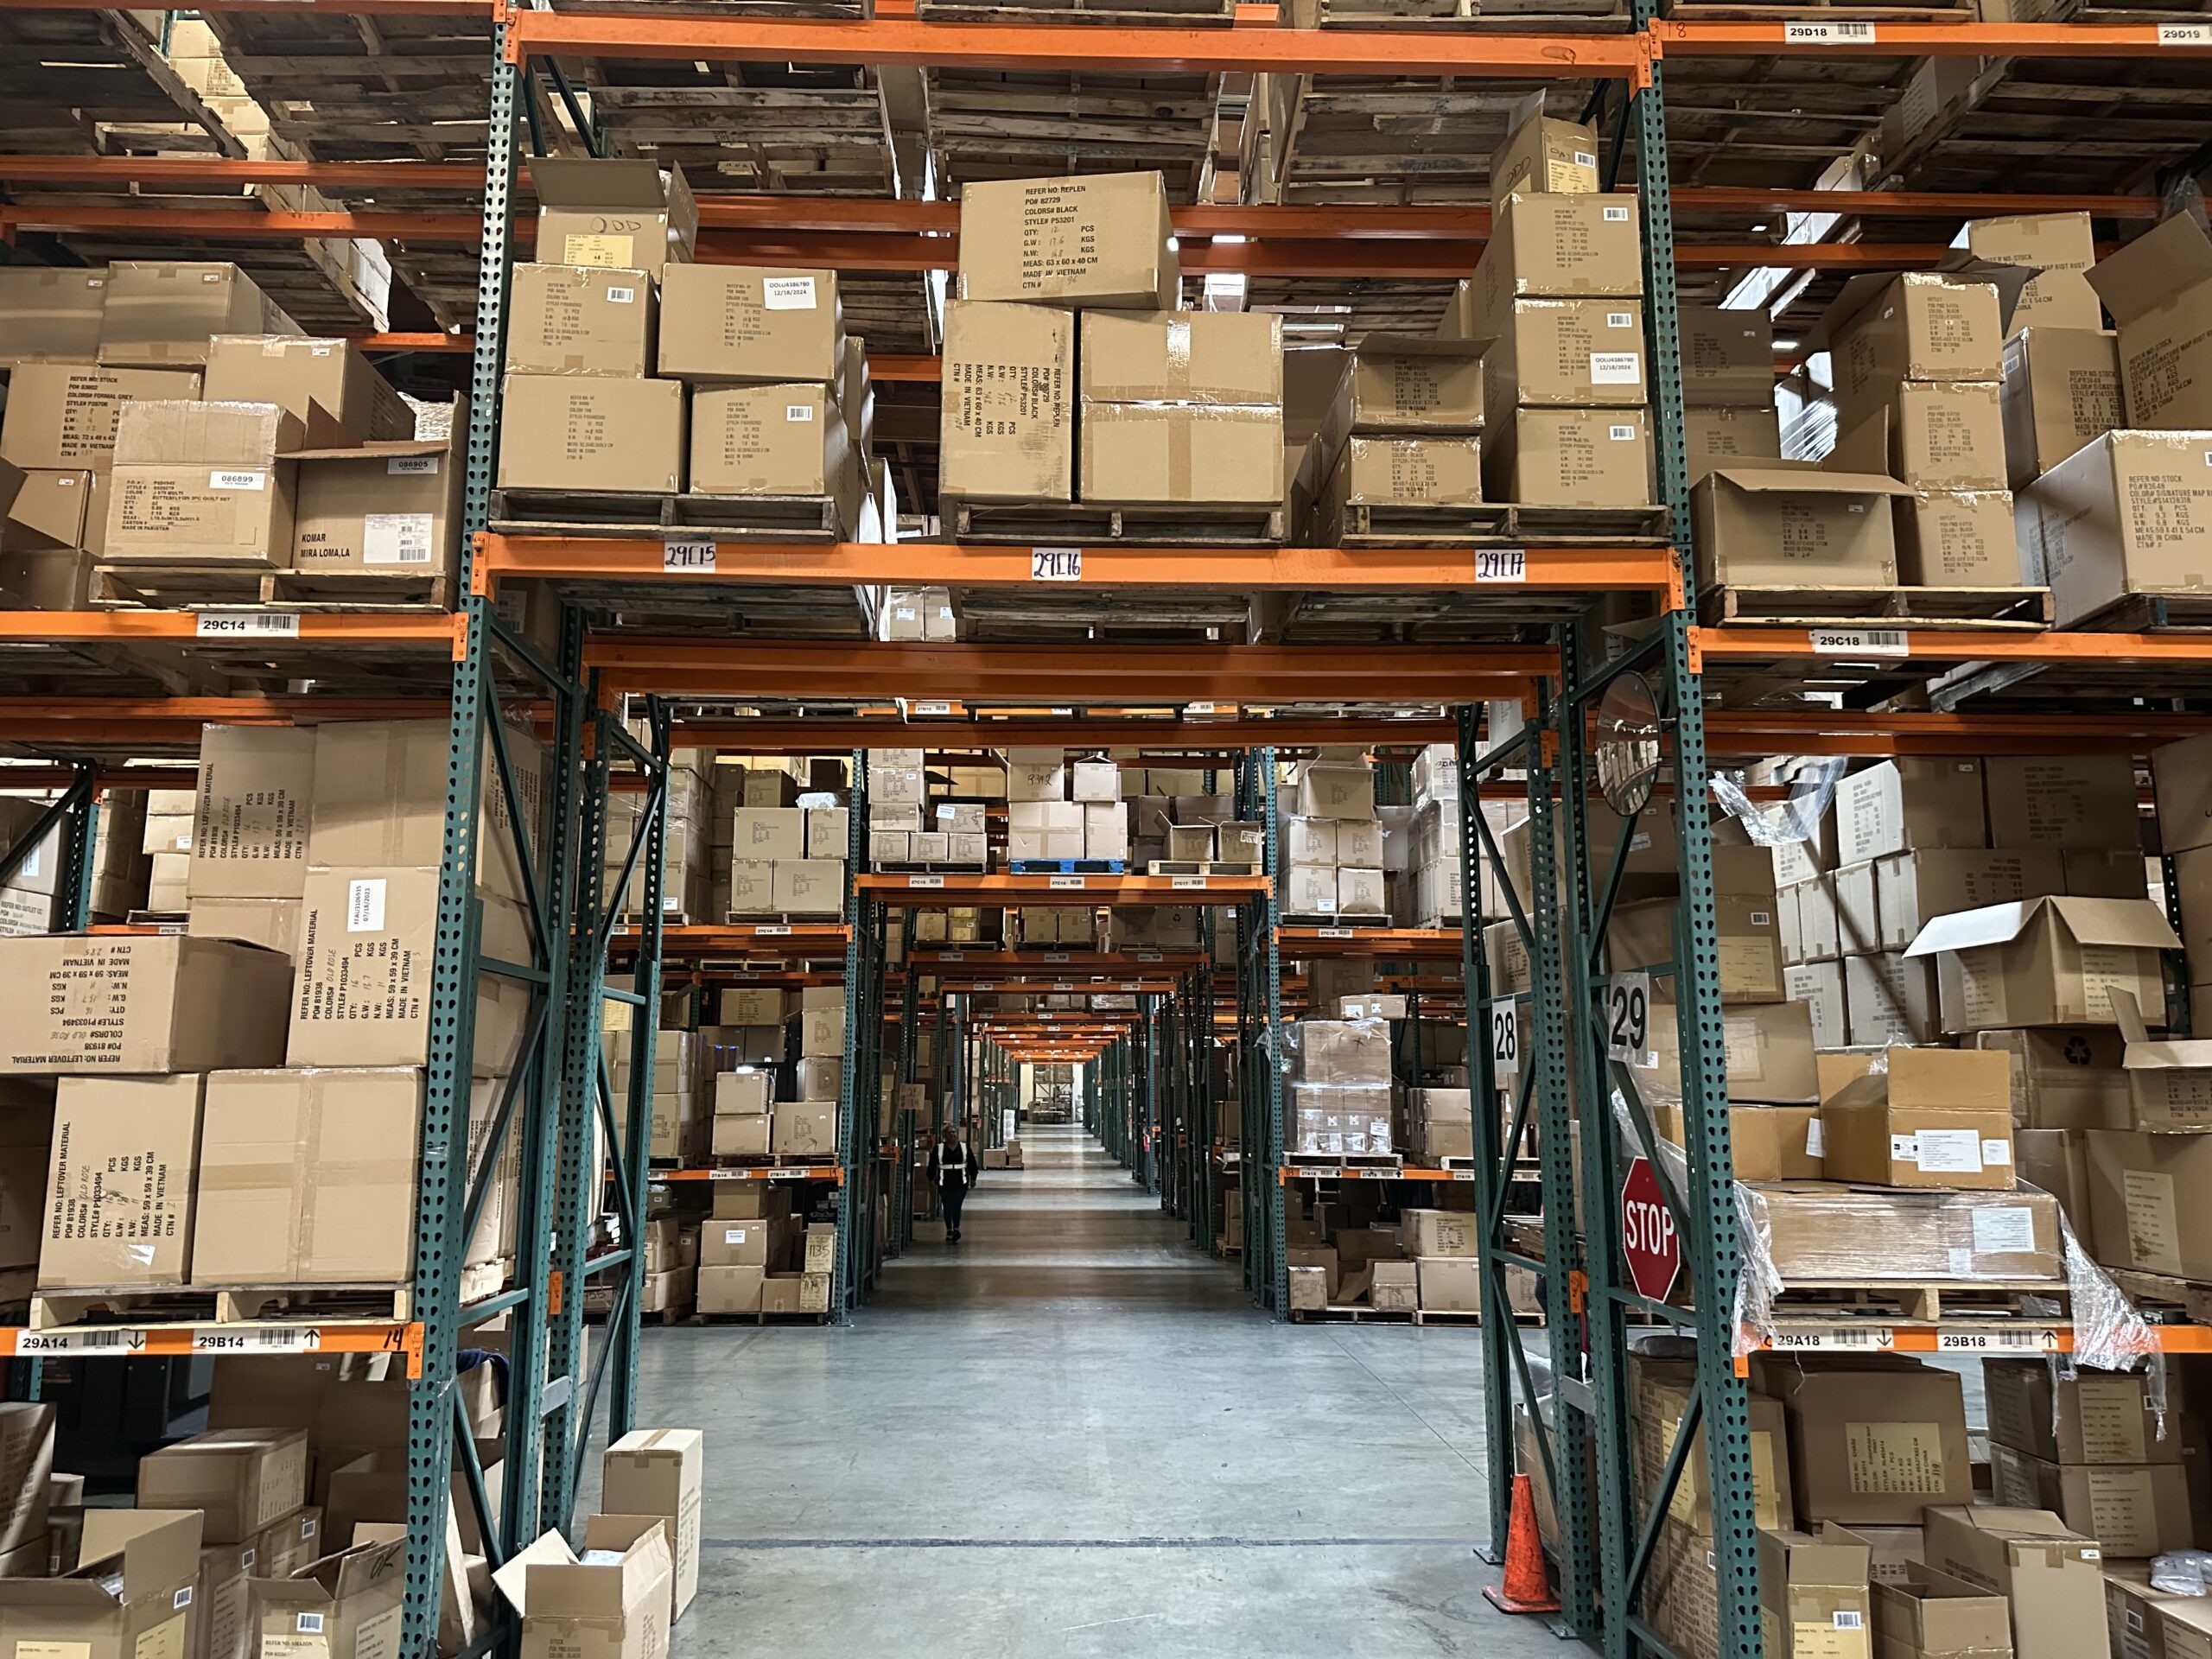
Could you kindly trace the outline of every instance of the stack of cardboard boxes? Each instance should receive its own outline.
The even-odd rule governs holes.
[[[1366,528],[1357,508],[1407,505],[1463,506],[1482,501],[1483,346],[1480,341],[1394,336],[1376,333],[1362,339],[1315,443],[1314,470],[1319,478],[1318,538],[1323,545],[1338,545],[1348,531]]]
[[[786,1182],[715,1182],[712,1214],[700,1224],[697,1307],[702,1314],[823,1313],[828,1310],[830,1280],[835,1266],[836,1229],[834,1224],[810,1224],[792,1213],[792,1186]]]
[[[664,925],[705,921],[715,915],[713,890],[715,878],[714,809],[718,772],[711,754],[693,749],[672,752],[667,772],[660,905]],[[638,843],[648,795],[625,791],[607,798],[607,828],[601,851],[601,893],[632,924],[645,911],[646,871],[642,844],[634,864],[630,861],[633,843]],[[627,885],[616,893],[626,867],[630,872]]]
[[[1776,385],[1772,322],[1765,311],[1683,306],[1678,313],[1688,482],[1694,486],[1715,467],[1760,467],[1780,459],[1782,452]]]
[[[1287,1103],[1290,1118],[1287,1143],[1294,1153],[1354,1157],[1390,1154],[1394,1148],[1390,1027],[1381,1019],[1300,1020],[1288,1028],[1297,1062]]]
[[[1445,339],[1488,343],[1483,359],[1484,491],[1491,500],[1579,508],[1639,507],[1653,501],[1653,452],[1647,403],[1639,228],[1633,203],[1599,193],[1594,130],[1537,114],[1533,105],[1492,167],[1513,183],[1495,192],[1492,231],[1472,277],[1460,283],[1438,331]]]
[[[845,334],[834,271],[692,264],[697,211],[680,168],[662,171],[652,161],[556,159],[532,173],[540,207],[536,263],[516,267],[510,307],[499,483],[517,491],[825,499],[841,536],[860,535],[864,514],[880,536],[880,506],[868,503],[872,409],[861,340]]]
[[[714,1056],[702,1034],[694,1031],[663,1028],[655,1032],[650,1108],[649,1157],[655,1162],[690,1167],[702,1162],[708,1146],[708,1120],[717,1079],[712,1069]],[[615,1102],[626,1102],[633,1079],[632,1052],[626,1030],[608,1043],[609,1082]]]
[[[784,916],[793,918],[836,918],[843,913],[850,810],[824,796],[807,797],[818,804],[802,806],[796,782],[787,772],[753,771],[747,773],[747,804],[734,814],[730,873],[730,916]],[[780,796],[780,804],[754,804]]]
[[[1164,181],[1156,172],[1031,180],[971,182],[963,188],[958,296],[946,305],[940,488],[949,521],[963,504],[1089,504],[1129,508],[1205,506],[1279,507],[1283,501],[1281,319],[1264,314],[1183,311]]]
[[[932,799],[924,750],[877,750],[870,755],[868,772],[868,822],[870,861],[879,868],[913,863],[980,871],[988,866],[987,809],[980,800]]]
[[[1121,768],[1109,759],[1074,756],[1057,749],[1010,749],[1005,753],[1005,785],[1007,805],[1009,868],[1074,860],[1108,861],[1118,867],[1126,866],[1131,853],[1129,809],[1123,798]]]
[[[181,594],[188,573],[198,572],[196,598],[219,576],[282,572],[296,585],[342,581],[354,593],[388,579],[450,576],[457,567],[460,478],[452,435],[416,443],[413,411],[347,340],[308,337],[234,264],[124,261],[92,272],[18,269],[0,274],[0,364],[11,369],[4,420],[0,420],[0,582],[11,603],[32,609],[85,609],[99,565],[110,588]]]
[[[1385,861],[1383,828],[1376,813],[1374,772],[1363,751],[1354,748],[1322,749],[1315,760],[1294,763],[1289,778],[1296,791],[1294,810],[1283,817],[1279,856],[1283,887],[1282,910],[1285,915],[1382,919],[1389,915],[1383,868]]]

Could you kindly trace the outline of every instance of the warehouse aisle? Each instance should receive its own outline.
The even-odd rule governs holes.
[[[673,1659],[849,1655],[889,1639],[913,1659],[1056,1656],[1254,1656],[1554,1655],[1559,1644],[1538,1623],[1505,1621],[1482,1603],[1471,1548],[1487,1528],[1476,1333],[1440,1328],[1278,1326],[1245,1302],[1234,1268],[1198,1253],[1078,1127],[1035,1129],[1027,1170],[985,1173],[955,1248],[929,1237],[898,1263],[853,1329],[709,1327],[646,1332],[641,1421],[702,1426],[709,1453],[701,1599],[677,1630]]]

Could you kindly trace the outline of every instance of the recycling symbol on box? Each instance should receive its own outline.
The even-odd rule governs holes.
[[[2066,1063],[2070,1066],[2085,1067],[2094,1063],[2091,1046],[2086,1034],[2075,1033],[2067,1037],[2063,1052]]]

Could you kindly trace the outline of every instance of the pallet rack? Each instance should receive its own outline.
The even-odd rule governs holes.
[[[372,342],[474,353],[466,520],[468,596],[454,618],[302,617],[294,642],[259,639],[219,650],[264,668],[312,656],[318,677],[346,691],[388,690],[396,666],[449,718],[454,731],[416,1274],[423,1316],[405,1327],[339,1333],[335,1345],[397,1342],[416,1373],[410,1428],[406,1652],[430,1652],[454,1436],[452,1353],[462,1322],[499,1312],[517,1315],[517,1394],[508,1403],[510,1484],[500,1554],[569,1514],[591,1402],[610,1376],[610,1417],[631,1420],[641,1257],[626,1248],[587,1255],[588,1124],[617,1147],[615,1211],[634,1224],[645,1200],[645,1116],[664,952],[760,945],[773,934],[659,927],[660,810],[674,728],[652,704],[643,744],[606,713],[611,699],[664,696],[911,696],[1041,705],[1188,701],[1408,702],[1456,709],[1464,811],[1498,774],[1525,771],[1535,891],[1513,906],[1530,951],[1534,994],[1493,995],[1471,918],[1460,942],[1469,1014],[1526,1015],[1529,1038],[1504,1127],[1478,1112],[1480,1213],[1493,1269],[1484,1274],[1484,1362],[1492,1468],[1510,1467],[1516,1391],[1531,1398],[1526,1351],[1502,1311],[1509,1266],[1546,1272],[1547,1343],[1561,1387],[1558,1429],[1538,1439],[1560,1518],[1561,1628],[1609,1654],[1659,1649],[1635,1610],[1665,1492],[1640,1514],[1627,1454],[1611,1125],[1594,1014],[1610,874],[1589,854],[1592,769],[1586,714],[1606,687],[1632,669],[1658,681],[1669,715],[1670,805],[1684,854],[1675,974],[1690,1189],[1675,1196],[1699,1312],[1698,1387],[1662,1484],[1676,1478],[1700,1422],[1710,1448],[1721,1649],[1761,1652],[1744,1386],[1728,1359],[1735,1259],[1704,810],[1710,752],[1981,753],[2039,746],[2032,721],[1988,712],[1988,683],[1961,686],[1956,709],[1926,716],[1796,716],[1707,707],[1737,671],[1914,676],[1994,661],[2090,677],[2105,690],[2193,693],[2212,677],[2212,648],[2166,634],[1910,635],[1904,669],[1840,658],[1803,631],[1695,626],[1684,608],[1688,551],[1674,296],[1679,271],[1902,269],[1933,263],[1940,245],[1711,240],[1753,214],[1834,211],[1872,220],[2079,207],[2113,219],[2155,213],[2147,199],[1673,188],[1664,105],[1669,67],[1967,56],[2012,61],[2212,60],[2201,23],[1877,24],[1862,35],[1789,23],[1675,20],[1640,0],[1630,31],[1614,35],[1398,34],[1275,28],[1272,6],[1241,4],[1224,29],[932,22],[887,0],[870,20],[648,17],[471,0],[217,0],[217,10],[485,24],[492,43],[482,169],[400,160],[422,188],[481,190],[482,213],[448,224],[349,212],[260,216],[221,228],[239,236],[447,238],[478,249],[474,335]],[[793,594],[894,582],[943,582],[976,599],[981,643],[952,647],[632,640],[606,632],[595,594],[671,582],[658,542],[567,542],[486,534],[508,275],[534,61],[590,58],[1592,79],[1618,85],[1616,161],[1631,153],[1642,213],[1662,499],[1674,509],[1677,544],[1653,552],[1529,549],[1524,579],[1489,593],[1463,550],[1086,549],[1077,603],[1141,619],[1147,594],[1169,594],[1179,613],[1210,592],[1231,621],[1256,615],[1260,644],[1198,650],[1065,651],[995,643],[1029,636],[1018,601],[1030,579],[1028,550],[723,546],[711,594]],[[858,1131],[874,1096],[893,986],[900,991],[896,1076],[911,1077],[924,1020],[933,1019],[941,1100],[975,1097],[995,1109],[1021,1057],[1085,1058],[1084,1120],[1210,1238],[1210,1187],[1192,1150],[1211,1148],[1216,1107],[1194,1061],[1220,1023],[1205,963],[1144,992],[1135,1019],[1090,1024],[1080,1037],[994,1023],[984,990],[941,990],[927,1007],[885,960],[883,918],[893,905],[1036,899],[1021,878],[986,878],[918,897],[899,877],[857,875],[841,934],[849,1025],[846,1163],[838,1173],[848,1221],[887,1179],[908,1230],[918,1124],[904,1124],[887,1163]],[[537,874],[540,962],[512,965],[541,988],[536,1056],[510,1130],[525,1136],[540,1247],[515,1286],[463,1315],[455,1232],[474,1205],[446,1153],[471,1048],[472,985],[481,965],[467,896],[486,785],[480,736],[496,728],[502,673],[529,683],[527,699],[550,715],[557,761],[550,854]],[[0,711],[6,734],[76,760],[57,812],[71,820],[72,870],[85,870],[104,752],[189,753],[184,723],[226,715],[164,695],[147,649],[210,646],[189,615],[0,616],[0,671],[42,694]],[[1479,209],[1183,208],[1191,268],[1264,275],[1445,276],[1465,270],[1487,223]],[[1221,890],[1238,963],[1235,1042],[1247,1283],[1284,1312],[1280,1037],[1283,958],[1326,943],[1283,927],[1271,881]],[[725,249],[772,256],[739,238],[772,230],[788,259],[877,269],[943,268],[954,251],[938,205],[756,197],[709,208]],[[1300,652],[1319,627],[1301,595],[1357,600],[1478,631],[1484,621],[1557,624],[1533,645],[1518,632],[1451,648],[1395,645],[1371,664]],[[610,773],[642,774],[647,922],[633,939],[613,929],[610,904],[583,876],[601,868]],[[1274,846],[1274,747],[1330,741],[1328,721],[1205,728],[1234,753],[1239,804],[1267,823]],[[1662,623],[1640,646],[1604,667],[1580,620],[1600,594],[1641,590],[1662,597]],[[168,161],[172,179],[344,188],[346,164]],[[1503,1243],[1508,1192],[1529,1125],[1538,1127],[1542,1259]],[[166,158],[0,158],[0,178],[153,181]],[[503,582],[559,582],[565,606],[556,641],[518,639],[495,608]],[[2131,711],[2070,725],[2082,743],[2139,751],[2203,723]],[[599,1060],[606,1000],[633,1014],[632,1090],[613,1103]],[[616,1311],[597,1364],[581,1366],[581,1294],[589,1276],[615,1275]],[[1534,712],[1523,736],[1488,748],[1470,704],[1485,695],[1524,698]],[[1595,1230],[1586,1241],[1570,1224],[1571,1073],[1588,1147],[1582,1185]],[[879,1265],[864,1229],[847,1225],[837,1301],[858,1301]],[[103,209],[11,204],[0,223],[100,231]],[[1112,721],[999,727],[1036,741],[1114,741]],[[1498,849],[1468,810],[1462,839],[1469,892]],[[604,985],[607,949],[619,942],[634,963],[634,989]],[[1488,1043],[1473,1045],[1479,1099],[1504,1082]],[[198,213],[173,226],[122,209],[142,234],[216,228]],[[1159,901],[1142,877],[1082,902]],[[855,835],[865,820],[865,750],[855,731]],[[189,1332],[149,1331],[147,1352],[189,1344]],[[297,717],[343,712],[335,698],[305,699]],[[57,699],[45,677],[92,672]]]

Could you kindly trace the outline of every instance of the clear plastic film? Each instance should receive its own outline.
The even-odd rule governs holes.
[[[1294,1082],[1287,1089],[1287,1140],[1292,1152],[1319,1155],[1350,1156],[1390,1154],[1394,1150],[1392,1093],[1389,1084],[1323,1084]]]
[[[1709,778],[1709,790],[1714,803],[1740,824],[1751,844],[1775,849],[1796,846],[1815,837],[1827,811],[1846,764],[1840,758],[1808,760],[1792,780],[1785,800],[1765,804],[1757,804],[1736,780],[1718,772]]]
[[[2150,1580],[2152,1589],[2176,1596],[2202,1597],[2212,1593],[2212,1553],[2191,1548],[2170,1552],[2156,1557],[2151,1564]]]
[[[1391,1032],[1389,1021],[1382,1019],[1304,1020],[1287,1023],[1283,1029],[1285,1074],[1300,1084],[1389,1087],[1391,1080]]]

